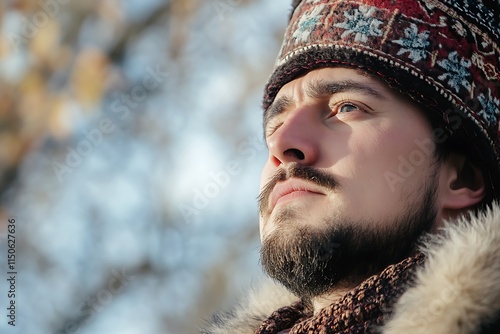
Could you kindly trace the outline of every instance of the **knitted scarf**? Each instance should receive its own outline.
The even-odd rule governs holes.
[[[408,258],[397,264],[389,266],[379,274],[371,277],[349,292],[337,302],[321,310],[317,315],[313,316],[311,309],[302,302],[298,302],[290,306],[284,307],[276,311],[266,320],[265,320],[255,334],[275,334],[291,328],[289,334],[312,333],[366,333],[370,330],[374,331],[376,327],[381,326],[385,317],[390,314],[392,306],[398,298],[408,287],[412,280],[415,269],[423,263],[425,257],[421,254]]]

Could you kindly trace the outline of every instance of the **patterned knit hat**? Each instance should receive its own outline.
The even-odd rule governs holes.
[[[296,0],[292,14],[275,68],[265,89],[264,109],[268,108],[283,85],[314,69],[326,67],[344,67],[361,69],[383,80],[391,87],[410,97],[437,118],[440,126],[448,136],[460,139],[460,143],[481,167],[492,187],[490,197],[500,198],[500,0]]]

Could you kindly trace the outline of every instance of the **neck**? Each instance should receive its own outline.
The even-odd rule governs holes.
[[[349,281],[347,282],[339,282],[332,291],[319,296],[313,297],[311,301],[312,302],[313,310],[314,315],[316,315],[323,309],[338,301],[346,294],[351,290],[355,288],[359,283],[354,281]]]

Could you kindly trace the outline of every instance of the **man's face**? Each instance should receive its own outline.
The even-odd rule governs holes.
[[[340,280],[378,270],[389,263],[409,255],[418,236],[432,227],[437,218],[436,199],[439,193],[439,169],[433,154],[433,147],[423,147],[422,142],[429,146],[432,138],[432,128],[420,110],[393,92],[380,82],[351,69],[339,68],[326,68],[313,71],[283,86],[265,116],[265,135],[270,154],[261,176],[260,219],[260,233],[263,244],[262,261],[265,271],[296,293],[306,295],[317,295],[325,292]]]

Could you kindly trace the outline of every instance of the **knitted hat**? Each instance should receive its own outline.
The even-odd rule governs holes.
[[[436,117],[447,134],[461,139],[461,145],[465,145],[482,169],[491,187],[493,197],[500,199],[500,5],[498,0],[295,0],[294,8],[274,70],[266,87],[263,106],[266,111],[282,86],[314,69],[328,67],[344,67],[360,69],[384,81],[391,87],[411,98]]]

